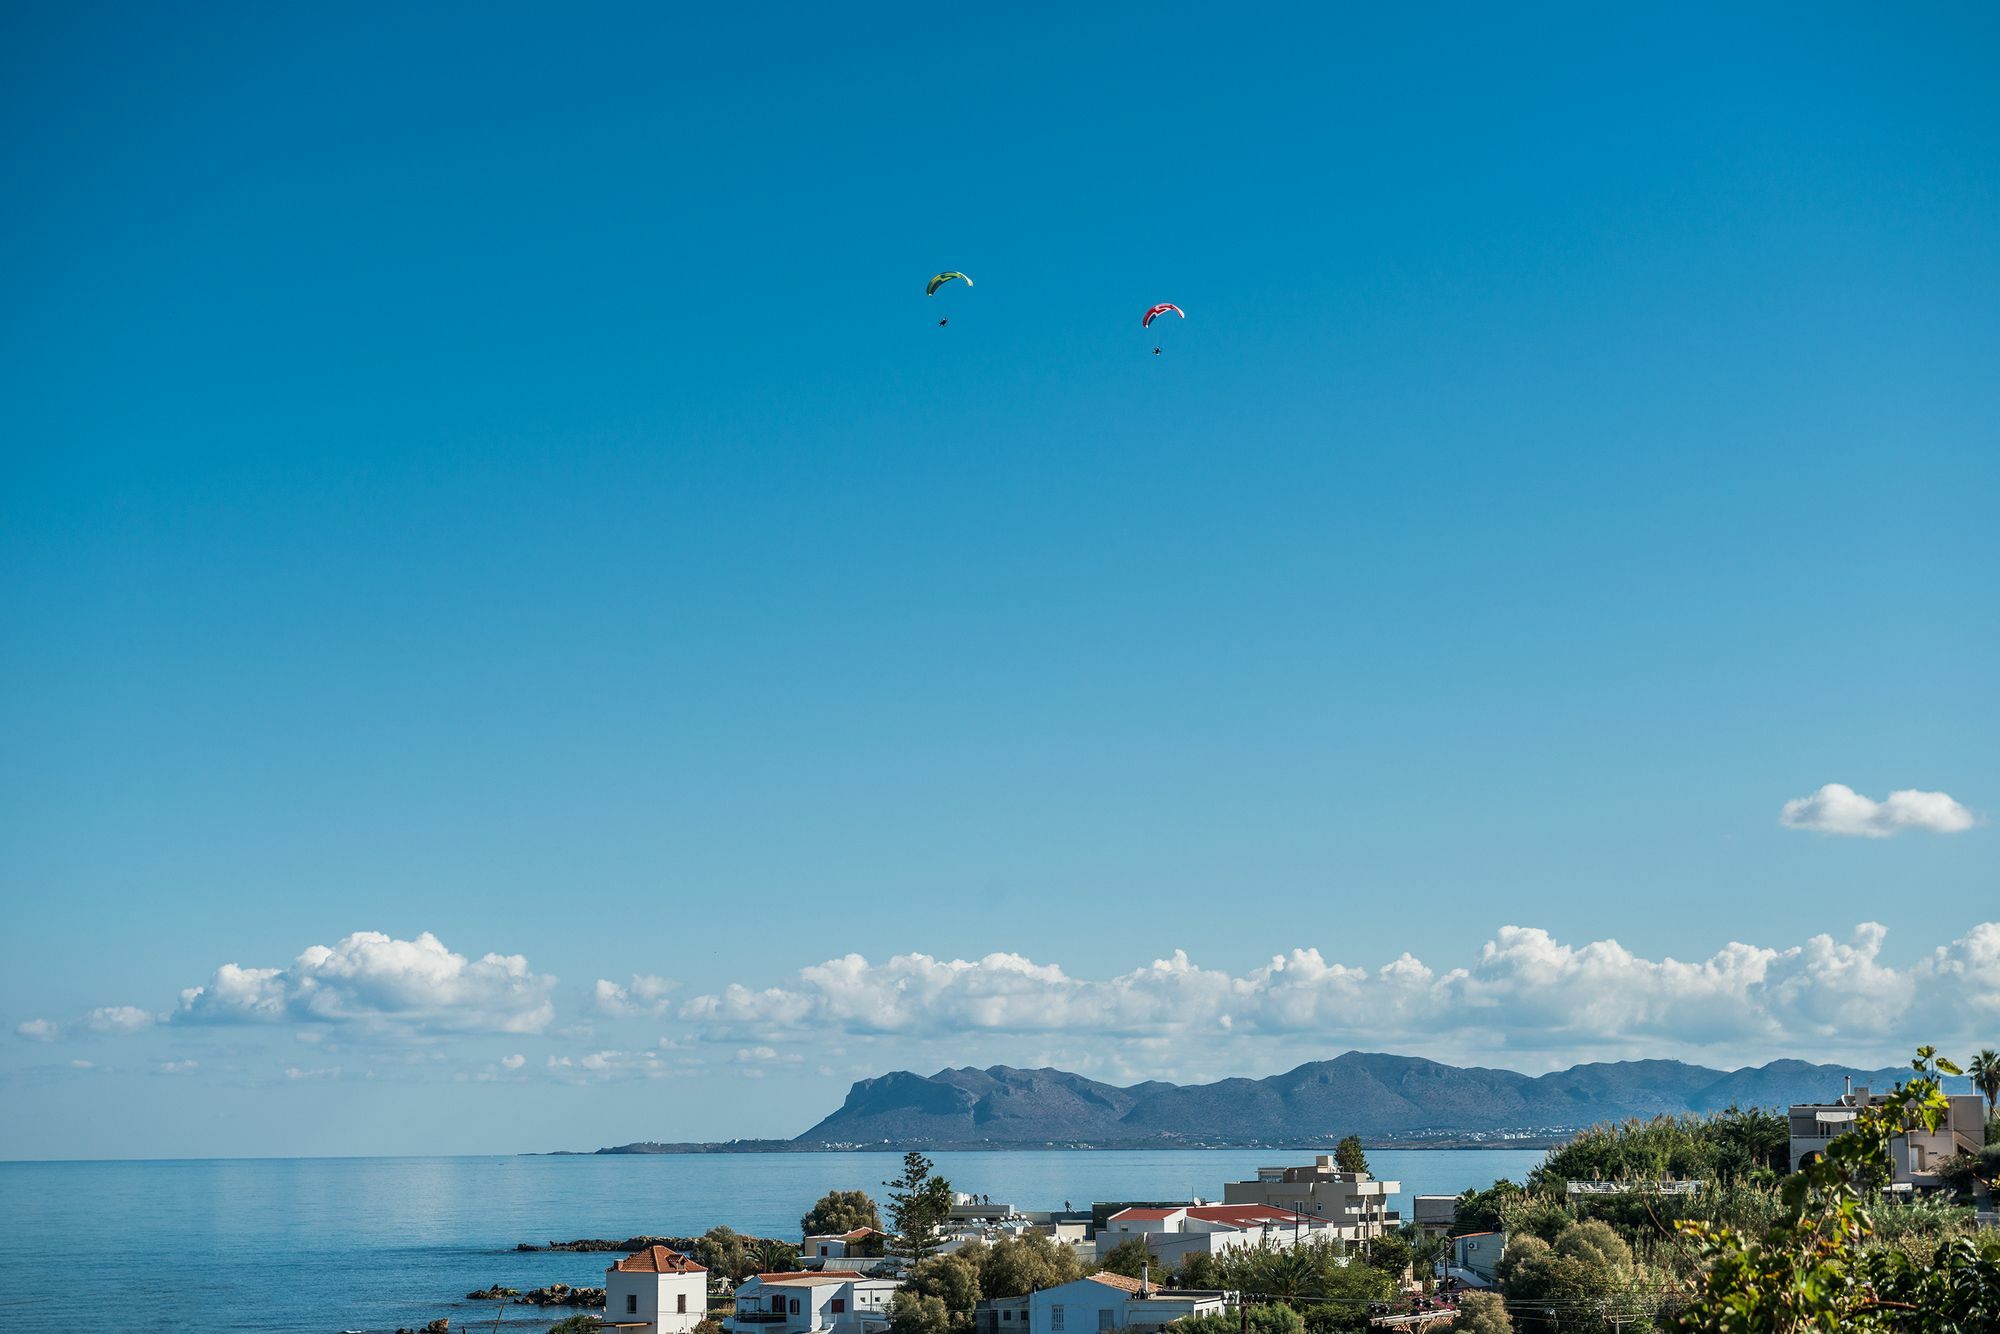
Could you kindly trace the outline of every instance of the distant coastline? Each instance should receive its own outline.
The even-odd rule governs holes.
[[[1869,1069],[1783,1060],[1727,1071],[1667,1059],[1588,1063],[1538,1076],[1485,1067],[1457,1067],[1405,1055],[1351,1052],[1271,1076],[1183,1086],[1155,1080],[1123,1088],[1057,1069],[949,1068],[927,1077],[903,1070],[854,1083],[840,1107],[794,1138],[710,1142],[638,1140],[583,1152],[618,1155],[947,1151],[952,1152],[1206,1150],[1325,1152],[1350,1133],[1375,1149],[1545,1149],[1564,1143],[1591,1125],[1662,1116],[1703,1115],[1731,1108],[1772,1108],[1836,1096],[1846,1085],[1888,1088],[1908,1072],[1900,1067]]]

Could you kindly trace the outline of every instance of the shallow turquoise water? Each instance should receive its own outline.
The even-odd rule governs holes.
[[[49,1330],[92,1324],[127,1330],[273,1331],[324,1334],[345,1329],[390,1330],[448,1316],[457,1324],[493,1307],[464,1301],[465,1291],[495,1283],[524,1289],[552,1282],[599,1285],[609,1255],[514,1252],[515,1243],[579,1237],[695,1233],[722,1222],[748,1233],[796,1238],[800,1214],[826,1189],[877,1188],[901,1166],[895,1154],[823,1154],[243,1160],[0,1164],[0,1329]],[[1048,1151],[934,1154],[939,1170],[959,1187],[1030,1209],[1109,1199],[1219,1198],[1222,1184],[1270,1162],[1307,1162],[1307,1155],[1253,1151]],[[1377,1175],[1402,1181],[1402,1208],[1417,1193],[1451,1193],[1504,1176],[1520,1179],[1542,1154],[1525,1150],[1382,1151],[1369,1154]],[[512,1306],[501,1329],[543,1330],[552,1317]]]

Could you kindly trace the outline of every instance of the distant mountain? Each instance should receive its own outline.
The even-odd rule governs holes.
[[[1770,1107],[1837,1096],[1850,1075],[1857,1085],[1886,1088],[1908,1072],[1902,1068],[1867,1070],[1786,1060],[1728,1072],[1671,1060],[1590,1063],[1535,1078],[1502,1069],[1462,1068],[1413,1057],[1353,1052],[1271,1076],[1186,1086],[1156,1081],[1121,1088],[1055,1069],[946,1069],[928,1077],[901,1071],[854,1083],[842,1107],[792,1141],[793,1147],[886,1145],[902,1148],[999,1147],[1062,1144],[1105,1146],[1310,1144],[1353,1132],[1375,1140],[1485,1139],[1504,1134],[1545,1135],[1608,1120],[1713,1111],[1732,1105]]]

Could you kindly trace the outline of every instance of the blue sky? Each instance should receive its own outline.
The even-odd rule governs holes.
[[[1014,10],[441,6],[426,9],[9,5],[0,17],[0,597],[0,861],[12,949],[0,979],[0,1156],[496,1150],[796,1132],[880,1069],[1053,1060],[1111,1079],[1261,1074],[1356,1046],[1527,1068],[1630,1055],[1895,1058],[1917,1039],[2000,1042],[1996,873],[2000,278],[1999,20],[1971,5],[1909,15],[1864,7],[1224,12],[1186,5]],[[943,330],[922,281],[946,267],[973,274]],[[1137,316],[1157,300],[1188,311],[1159,358]]]

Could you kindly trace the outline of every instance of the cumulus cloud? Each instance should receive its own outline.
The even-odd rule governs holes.
[[[230,1024],[291,1021],[363,1026],[388,1031],[537,1033],[553,1019],[552,993],[557,979],[533,972],[523,956],[488,953],[475,961],[452,951],[428,931],[413,940],[399,940],[378,932],[356,932],[330,947],[315,944],[286,967],[244,967],[231,962],[217,969],[206,984],[182,991],[174,1022]]]
[[[519,1053],[506,1056],[498,1063],[505,1069],[509,1071],[518,1071],[525,1065],[526,1057]]]
[[[1946,793],[1911,789],[1892,791],[1884,801],[1877,802],[1842,784],[1829,782],[1810,795],[1786,802],[1779,815],[1781,825],[1835,836],[1885,838],[1910,830],[1943,834],[1963,832],[1977,823],[1970,811]]]
[[[1330,960],[1317,949],[1295,949],[1243,974],[1201,967],[1183,951],[1107,980],[1084,979],[1017,954],[993,954],[972,962],[908,953],[877,963],[855,953],[804,969],[786,986],[755,989],[740,984],[690,1000],[681,1011],[710,1037],[769,1042],[838,1036],[924,1040],[989,1035],[1107,1035],[1138,1042],[1304,1038],[1382,1046],[1528,1049],[1564,1053],[1716,1045],[1775,1052],[1837,1043],[1893,1045],[1911,1028],[1942,1041],[1967,1014],[2000,1015],[2000,923],[1983,924],[1911,967],[1899,968],[1883,959],[1886,927],[1865,922],[1843,940],[1823,934],[1784,948],[1731,942],[1704,959],[1647,958],[1610,939],[1573,946],[1536,927],[1504,926],[1465,964],[1439,970],[1408,953],[1373,968]],[[778,1057],[775,1047],[739,1048],[738,1063],[753,1067]]]
[[[18,1024],[14,1030],[17,1036],[27,1041],[42,1042],[53,1042],[59,1039],[61,1033],[60,1026],[53,1022],[44,1018],[34,1018]]]
[[[634,974],[629,985],[622,986],[605,979],[598,979],[595,984],[593,1004],[599,1012],[612,1017],[631,1017],[664,1014],[670,1003],[670,993],[679,987],[677,982],[652,974]]]

